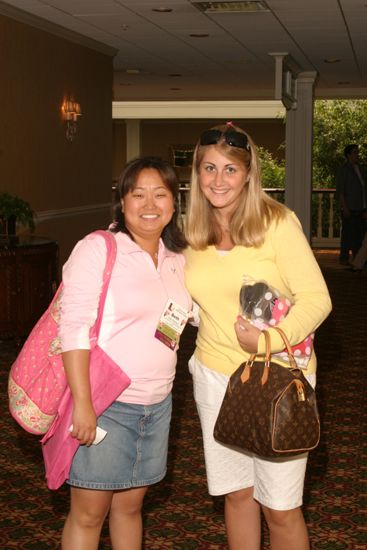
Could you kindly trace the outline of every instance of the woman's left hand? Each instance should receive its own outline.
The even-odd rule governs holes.
[[[261,331],[256,327],[239,315],[236,322],[234,326],[238,341],[243,350],[249,353],[257,353],[258,349],[258,342]]]

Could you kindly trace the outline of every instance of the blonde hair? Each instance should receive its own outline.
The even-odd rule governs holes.
[[[250,151],[227,144],[223,135],[215,145],[200,145],[200,140],[197,144],[194,151],[190,190],[185,223],[185,232],[186,238],[191,247],[198,250],[204,250],[208,245],[217,244],[221,238],[221,230],[217,219],[214,213],[215,209],[201,191],[199,171],[202,160],[209,147],[214,147],[231,161],[245,167],[248,172],[246,181],[239,202],[230,220],[230,234],[234,245],[242,245],[248,247],[259,247],[263,244],[266,231],[272,221],[277,221],[285,216],[286,208],[270,197],[263,191],[261,183],[259,159],[255,145],[250,136],[237,126],[227,124],[212,127],[222,132],[233,131],[247,135]]]

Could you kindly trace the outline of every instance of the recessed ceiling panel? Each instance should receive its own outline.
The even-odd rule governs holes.
[[[366,87],[367,63],[366,31],[367,27],[367,0],[267,0],[262,4],[268,9],[253,13],[239,12],[243,3],[222,2],[222,13],[218,12],[218,3],[206,12],[199,9],[189,0],[38,0],[0,0],[0,13],[8,14],[5,8],[1,12],[1,6],[12,6],[40,18],[36,26],[42,28],[42,19],[118,49],[113,65],[119,70],[116,83],[127,68],[136,68],[141,71],[129,83],[126,79],[116,86],[115,95],[122,97],[133,96],[146,99],[169,98],[176,94],[182,99],[235,99],[249,97],[255,98],[273,97],[274,85],[274,60],[269,56],[269,52],[285,52],[290,54],[304,71],[317,71],[319,76],[316,86],[316,94],[321,93],[325,98],[328,88],[333,95],[340,82],[348,82],[360,93],[361,87]],[[325,58],[340,58],[342,62],[334,64],[323,63]],[[181,81],[167,77],[169,73],[182,73]],[[173,11],[163,12],[159,8],[167,8]]]

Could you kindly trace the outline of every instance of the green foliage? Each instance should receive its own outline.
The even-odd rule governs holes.
[[[314,110],[313,137],[313,188],[335,188],[335,176],[338,169],[345,161],[343,150],[347,144],[355,143],[359,145],[361,163],[367,164],[367,100],[316,100]],[[263,148],[258,148],[261,164],[263,186],[267,188],[284,188],[285,182],[285,163],[273,157],[269,151]]]
[[[345,162],[343,151],[346,145],[353,143],[359,144],[361,162],[366,163],[367,159],[367,100],[316,100],[314,113],[313,160],[313,188],[335,187],[335,175],[339,166]]]
[[[263,187],[268,188],[284,188],[285,184],[285,161],[273,158],[271,153],[266,149],[262,147],[258,147],[258,151],[260,159],[261,167],[261,174]]]
[[[17,221],[25,225],[29,226],[30,230],[33,231],[35,227],[34,218],[34,213],[29,203],[26,201],[18,197],[5,192],[5,193],[0,194],[0,218],[7,219],[14,217],[18,220]]]

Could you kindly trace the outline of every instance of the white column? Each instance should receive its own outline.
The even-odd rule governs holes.
[[[312,148],[313,126],[313,90],[317,72],[303,72],[298,75],[297,82],[297,108],[287,111],[286,120],[286,169],[285,202],[290,209],[294,210],[301,222],[306,237],[311,241],[311,207],[312,185]]]
[[[135,158],[140,156],[141,152],[141,147],[140,124],[140,120],[136,119],[130,119],[126,121],[126,160],[127,162]]]

